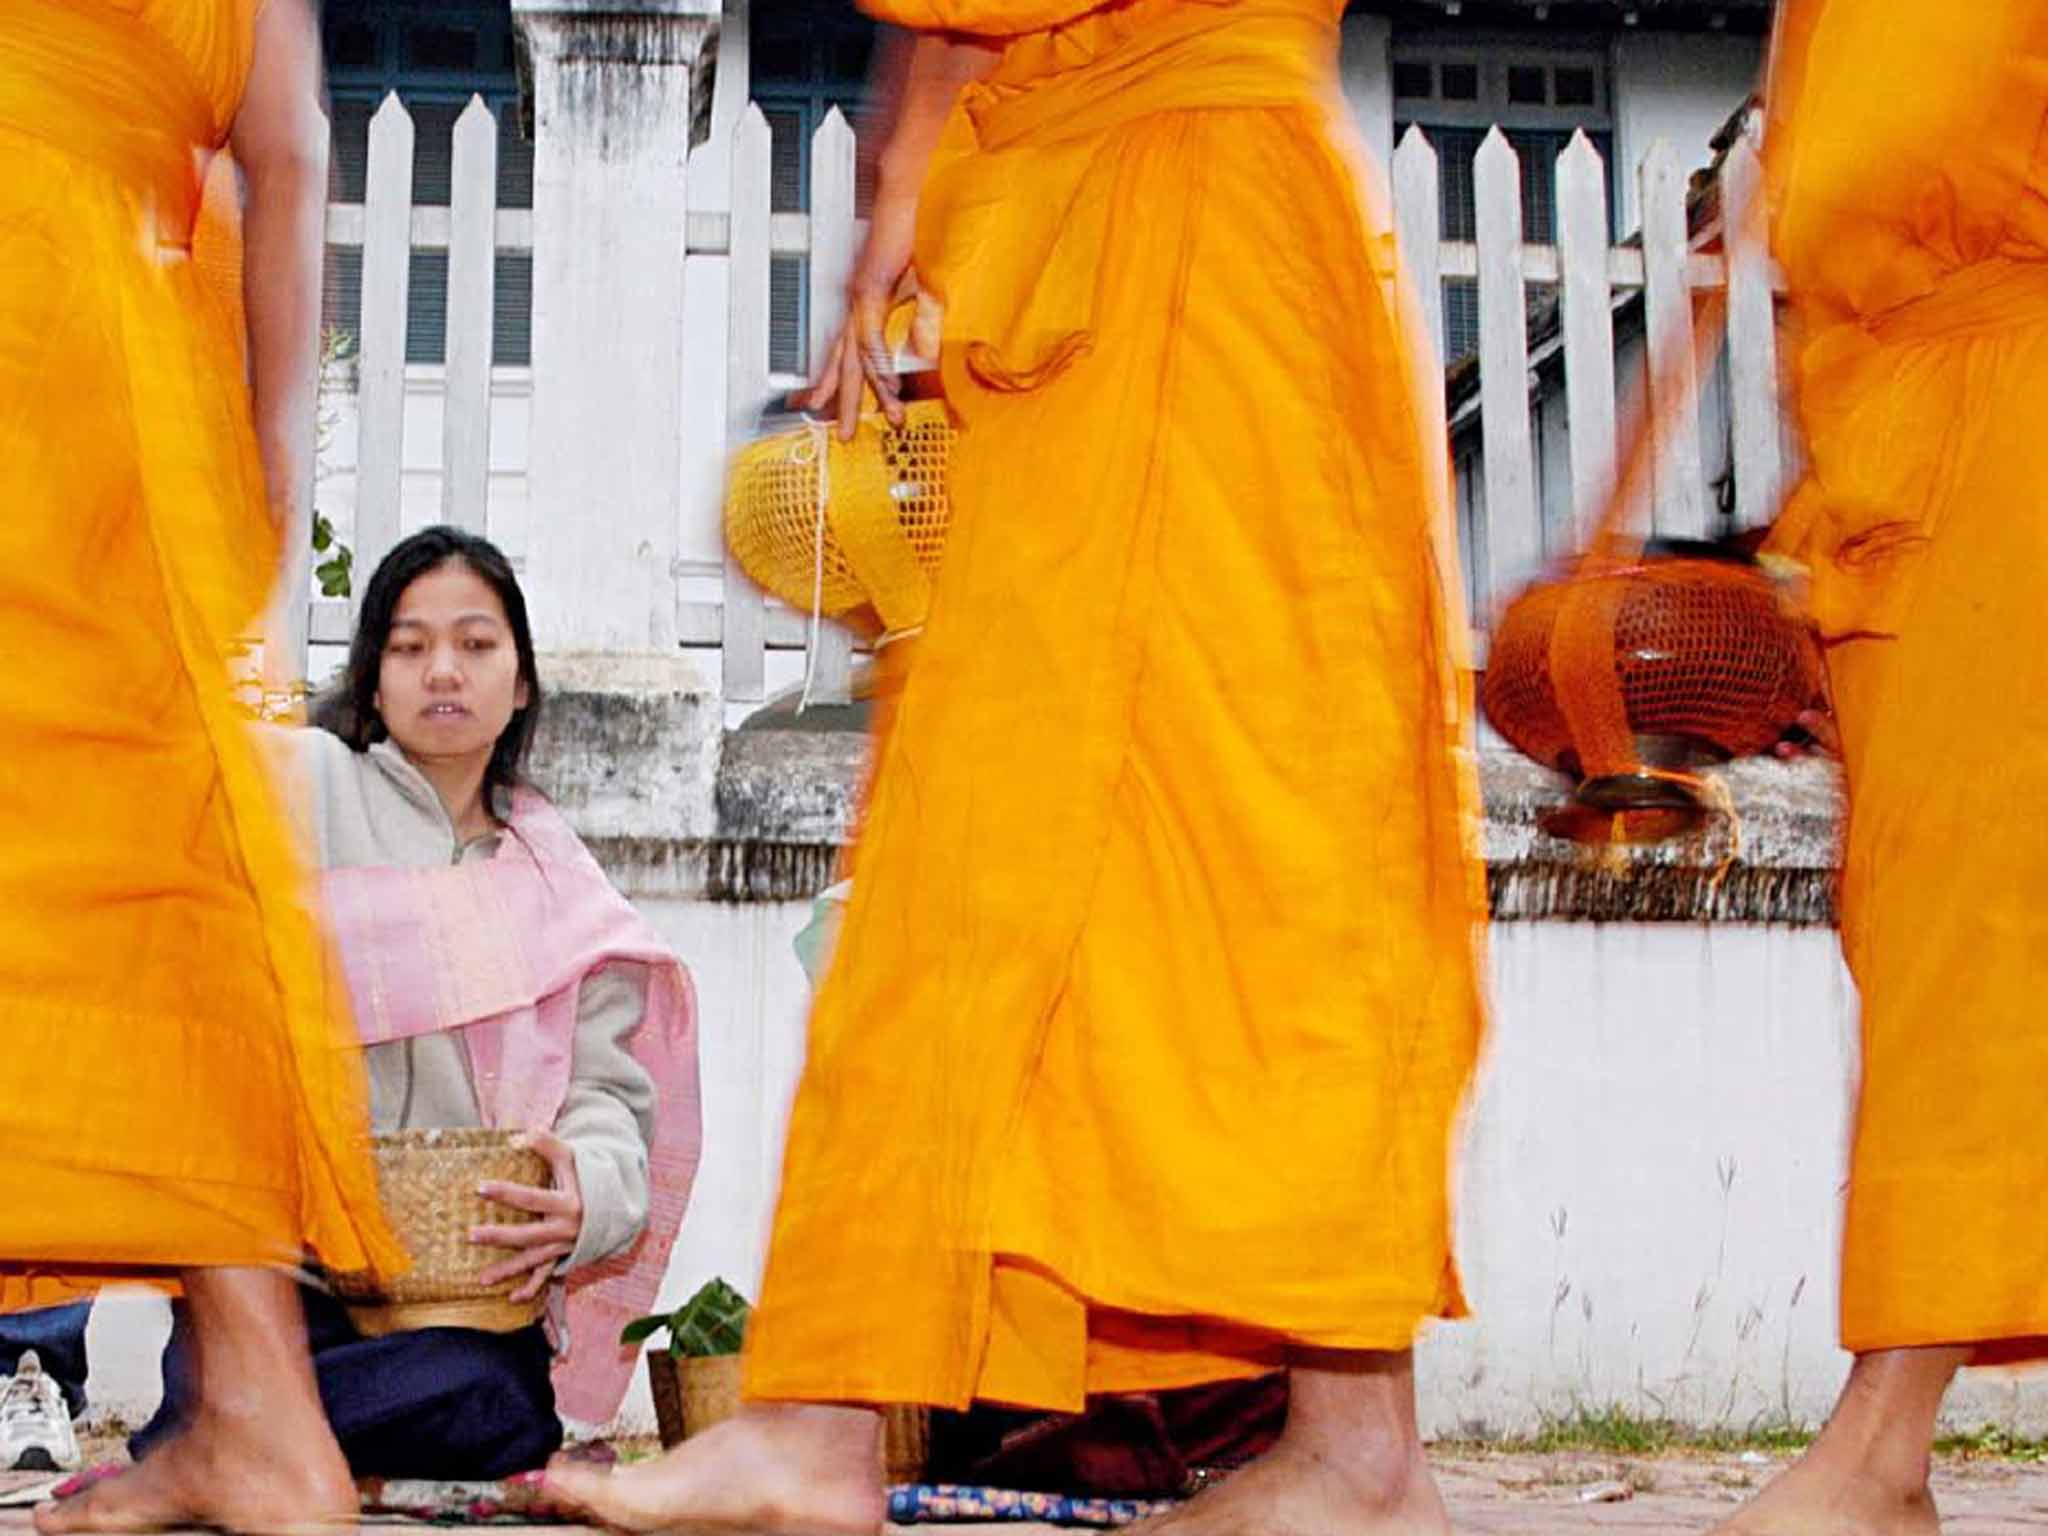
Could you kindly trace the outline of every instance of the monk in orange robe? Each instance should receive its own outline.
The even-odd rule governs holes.
[[[1922,6],[1879,0],[1795,0],[1781,12],[1765,145],[1776,248],[1794,300],[1791,369],[1811,464],[1774,538],[1807,565],[1828,658],[1851,803],[1841,893],[1842,943],[1861,992],[1863,1054],[1842,1253],[1841,1334],[1856,1363],[1828,1426],[1804,1458],[1721,1530],[1724,1536],[1918,1536],[1940,1528],[1926,1482],[1938,1407],[1959,1367],[2048,1357],[2048,1142],[2039,1125],[2048,1054],[2040,997],[2048,975],[2048,810],[2033,796],[2048,780],[2048,454],[2040,417],[2048,370],[2048,6],[2029,0]]]
[[[883,743],[837,961],[822,984],[791,1130],[763,1298],[749,1330],[746,1413],[657,1463],[604,1477],[563,1469],[558,1486],[619,1524],[867,1531],[882,1517],[873,1404],[993,1402],[1074,1411],[1093,1393],[1165,1388],[1291,1368],[1292,1417],[1273,1455],[1173,1517],[1175,1529],[1344,1532],[1441,1532],[1448,1526],[1416,1436],[1410,1347],[1425,1319],[1460,1315],[1447,1188],[1453,1125],[1479,1040],[1478,914],[1457,605],[1434,348],[1414,327],[1384,201],[1347,141],[1335,84],[1340,0],[869,0],[876,15],[920,31],[831,383],[849,416],[862,380],[889,393],[875,357],[884,305],[912,264],[960,433],[952,467],[953,524],[927,627]]]
[[[17,1076],[0,1109],[13,1196],[0,1204],[0,1307],[44,1305],[116,1277],[180,1276],[201,1341],[202,1403],[181,1443],[148,1468],[38,1513],[45,1530],[206,1522],[246,1527],[354,1514],[353,1490],[315,1394],[295,1290],[283,1272],[311,1248],[332,1265],[403,1261],[378,1215],[360,1070],[331,999],[287,818],[229,693],[228,653],[260,616],[303,485],[315,368],[325,149],[317,27],[304,0],[0,0],[0,703],[0,1001]],[[247,335],[190,250],[209,159],[230,142],[247,179]]]

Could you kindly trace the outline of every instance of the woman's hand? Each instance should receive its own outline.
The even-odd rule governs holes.
[[[488,1224],[471,1228],[468,1239],[472,1244],[515,1250],[512,1256],[487,1268],[478,1278],[487,1287],[518,1280],[508,1294],[510,1301],[523,1302],[537,1297],[553,1277],[557,1264],[574,1250],[581,1233],[584,1210],[573,1153],[567,1143],[551,1133],[535,1131],[515,1138],[515,1144],[540,1153],[550,1166],[554,1186],[545,1188],[493,1180],[480,1183],[477,1191],[483,1198],[540,1216],[541,1220],[522,1224]]]

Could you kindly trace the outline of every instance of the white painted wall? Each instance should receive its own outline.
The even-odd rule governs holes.
[[[1840,1376],[1834,1343],[1835,1246],[1847,1107],[1854,1074],[1853,993],[1829,931],[1518,923],[1492,933],[1496,1017],[1461,1167],[1460,1248],[1478,1322],[1439,1330],[1426,1347],[1426,1412],[1434,1426],[1518,1424],[1576,1401],[1668,1410],[1689,1421],[1738,1424],[1785,1411],[1808,1419],[1824,1411]]]
[[[1391,18],[1354,12],[1343,17],[1339,68],[1341,89],[1367,145],[1384,171],[1390,166],[1393,149],[1393,98],[1391,48]]]
[[[1620,210],[1618,233],[1631,234],[1638,228],[1640,203],[1633,170],[1659,137],[1670,140],[1685,170],[1703,168],[1712,161],[1710,141],[1757,85],[1764,58],[1763,39],[1711,33],[1642,32],[1621,34],[1613,44],[1611,74],[1616,145]]]
[[[1577,1402],[1735,1426],[1787,1416],[1817,1422],[1848,1363],[1834,1345],[1839,1200],[1854,1063],[1854,995],[1829,931],[1518,923],[1492,933],[1495,1020],[1460,1164],[1459,1238],[1475,1319],[1432,1329],[1419,1352],[1423,1418],[1430,1433],[1527,1428]],[[750,1291],[758,1284],[789,1098],[800,1062],[807,990],[791,944],[808,906],[653,902],[647,914],[693,966],[701,1001],[706,1114],[704,1164],[662,1299],[674,1303],[714,1275]],[[101,1411],[144,1413],[154,1401],[160,1309],[117,1300],[95,1321],[93,1393]],[[1950,1399],[1951,1418],[2048,1431],[2048,1382],[1974,1372]],[[644,1379],[628,1399],[621,1426],[652,1424]]]

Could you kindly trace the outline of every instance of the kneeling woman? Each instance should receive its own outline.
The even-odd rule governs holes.
[[[486,1194],[539,1220],[477,1229],[471,1240],[513,1250],[486,1278],[526,1301],[565,1281],[568,1306],[550,1308],[551,1323],[502,1334],[447,1326],[365,1337],[333,1297],[309,1286],[303,1293],[320,1394],[355,1476],[489,1479],[542,1465],[562,1441],[561,1413],[600,1423],[614,1413],[635,1362],[616,1347],[619,1323],[651,1305],[689,1192],[700,1143],[693,1004],[687,973],[610,883],[560,816],[521,776],[542,700],[523,597],[507,559],[483,538],[438,527],[403,540],[378,567],[365,594],[343,691],[317,712],[325,728],[287,733],[311,788],[324,895],[366,1049],[374,1130],[492,1126],[522,1130],[551,1166],[553,1187],[485,1186]],[[165,1406],[131,1446],[141,1457],[164,1435],[193,1390],[181,1323],[165,1353]]]

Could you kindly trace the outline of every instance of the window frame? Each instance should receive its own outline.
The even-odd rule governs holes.
[[[410,112],[422,107],[453,108],[458,114],[474,96],[481,96],[500,123],[501,158],[508,128],[516,134],[522,104],[516,68],[491,61],[513,57],[514,25],[508,0],[328,0],[321,14],[323,53],[331,24],[360,22],[376,29],[378,59],[374,65],[328,66],[329,100],[375,110],[394,90]],[[477,32],[479,65],[467,70],[415,66],[405,63],[403,45],[409,26],[422,21],[440,27],[471,27]],[[413,314],[407,314],[407,370],[445,367],[445,296],[439,353],[414,355]],[[498,333],[493,372],[530,369],[530,359],[505,361],[504,335]],[[531,346],[531,300],[529,291],[523,328]],[[328,252],[352,251],[357,255],[359,283],[360,246],[329,245]],[[501,274],[510,253],[500,252],[497,261]],[[360,328],[360,288],[353,305]],[[501,202],[502,207],[527,206],[515,199]],[[337,183],[331,196],[340,202],[343,191]],[[415,267],[425,252],[413,252]]]
[[[1431,67],[1433,85],[1440,86],[1440,69],[1443,64],[1471,65],[1478,70],[1479,94],[1475,101],[1449,100],[1435,90],[1427,97],[1392,94],[1392,111],[1397,120],[1444,128],[1485,129],[1494,126],[1535,131],[1614,131],[1611,57],[1607,49],[1584,44],[1545,44],[1527,40],[1493,43],[1462,38],[1454,42],[1419,39],[1396,42],[1391,49],[1390,92],[1400,65]],[[1594,77],[1594,103],[1589,106],[1556,106],[1555,74],[1559,68],[1590,68]],[[1509,70],[1538,66],[1549,72],[1549,102],[1541,105],[1509,100]]]
[[[786,112],[796,115],[798,143],[795,206],[774,211],[809,214],[812,196],[810,144],[832,107],[838,107],[858,134],[861,108],[869,84],[867,71],[857,78],[830,73],[838,45],[863,33],[869,40],[869,69],[881,29],[858,11],[830,1],[807,8],[804,23],[789,33],[804,45],[804,77],[760,76],[757,47],[763,19],[753,17],[748,52],[748,99],[765,113]],[[794,317],[771,310],[771,373],[778,377],[805,376],[809,370],[810,293],[808,257],[777,257],[796,266]],[[794,350],[776,353],[773,334],[778,318],[794,324]],[[864,195],[856,211],[865,212]]]

